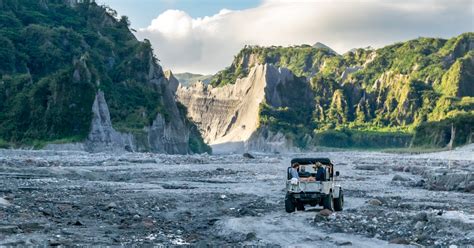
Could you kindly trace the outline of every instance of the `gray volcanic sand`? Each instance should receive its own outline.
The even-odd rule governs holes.
[[[406,155],[369,152],[338,152],[284,155],[257,154],[255,159],[246,159],[239,155],[216,156],[198,155],[181,156],[131,153],[119,154],[92,154],[81,152],[0,150],[0,246],[19,245],[65,245],[152,245],[233,246],[252,245],[265,246],[332,247],[346,245],[369,247],[394,246],[407,244],[444,247],[451,245],[465,246],[474,243],[474,203],[473,150],[471,146],[457,151],[428,155]],[[285,213],[284,205],[286,169],[291,157],[322,156],[332,159],[341,175],[339,179],[345,194],[345,209],[326,218],[317,216],[322,207],[307,207],[305,212]]]

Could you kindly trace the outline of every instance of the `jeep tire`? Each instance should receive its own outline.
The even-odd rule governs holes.
[[[293,198],[290,194],[286,194],[285,201],[285,208],[286,212],[291,213],[295,211],[295,204]]]
[[[304,203],[298,201],[297,203],[296,201],[296,207],[298,211],[304,211],[305,210]]]
[[[322,204],[324,209],[328,209],[329,210],[334,211],[334,203],[332,194],[328,194],[330,195],[325,196],[322,201],[323,201]]]
[[[341,189],[339,194],[339,198],[334,198],[334,210],[337,211],[342,211],[343,209],[344,202],[344,198],[342,189]]]

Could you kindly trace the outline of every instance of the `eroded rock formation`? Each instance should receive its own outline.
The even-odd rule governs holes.
[[[291,144],[282,133],[272,132],[259,124],[261,104],[265,103],[274,107],[285,107],[289,102],[285,99],[292,93],[281,91],[289,88],[296,78],[290,70],[283,68],[277,68],[268,64],[259,64],[250,69],[248,76],[237,80],[235,84],[231,84],[221,87],[213,87],[199,82],[189,87],[180,87],[177,92],[178,100],[188,108],[188,116],[197,123],[206,142],[212,145],[214,152],[237,152],[251,150],[272,152],[293,149]],[[312,97],[308,90],[308,95],[300,96],[302,101],[311,101]]]
[[[163,153],[176,154],[186,154],[190,152],[188,145],[189,135],[189,128],[186,126],[184,116],[181,115],[177,106],[174,95],[177,85],[177,80],[172,76],[171,72],[167,72],[166,77],[162,77],[154,83],[158,84],[162,88],[163,98],[163,102],[168,114],[166,119],[161,113],[157,115],[151,126],[145,128],[140,132],[130,133],[118,132],[113,126],[110,117],[109,109],[103,92],[99,91],[96,95],[92,109],[93,114],[93,118],[90,132],[87,139],[84,143],[84,149],[91,152],[114,151],[133,151]]]

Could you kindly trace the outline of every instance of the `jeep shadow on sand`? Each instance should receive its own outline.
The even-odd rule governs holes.
[[[334,172],[334,166],[328,158],[296,158],[291,160],[291,167],[288,167],[287,172],[285,208],[288,213],[294,212],[296,210],[303,211],[305,205],[309,204],[311,206],[319,205],[332,211],[342,211],[344,202],[343,193],[342,188],[335,179],[339,176],[339,171]]]

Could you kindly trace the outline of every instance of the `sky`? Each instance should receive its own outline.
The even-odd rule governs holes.
[[[377,48],[394,43],[420,37],[429,37],[450,38],[465,32],[474,32],[474,0],[258,0],[97,0],[117,10],[119,14],[128,16],[139,39],[149,39],[162,66],[175,72],[190,72],[206,74],[212,74],[230,65],[235,55],[246,45],[261,45],[265,46],[278,45],[287,46],[305,44],[324,43],[341,54],[353,48],[372,46]]]

